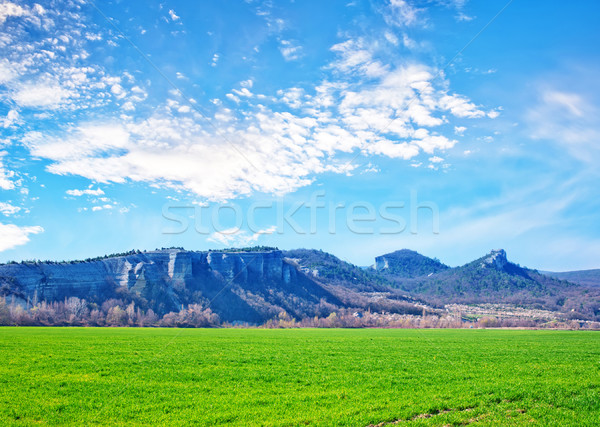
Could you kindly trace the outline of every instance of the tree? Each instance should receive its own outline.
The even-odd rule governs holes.
[[[125,311],[119,306],[115,306],[110,308],[107,314],[106,319],[106,323],[111,326],[125,326],[127,323],[127,315]]]

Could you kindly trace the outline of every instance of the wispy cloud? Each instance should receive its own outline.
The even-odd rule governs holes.
[[[39,234],[45,230],[39,226],[30,226],[20,227],[16,225],[0,223],[0,252],[28,243],[30,240],[29,236],[33,234]]]
[[[80,190],[76,189],[72,190],[68,190],[67,189],[66,194],[71,196],[78,197],[85,195],[96,196],[104,195],[105,194],[103,190],[99,188],[95,189],[89,188],[90,189]]]
[[[0,189],[7,190],[11,190],[15,188],[15,183],[13,179],[14,175],[15,175],[13,171],[7,170],[2,161],[3,156],[7,154],[5,151],[0,151]]]
[[[525,116],[533,139],[539,139],[550,140],[562,146],[569,153],[585,163],[595,162],[600,152],[600,148],[597,143],[600,139],[600,126],[596,119],[600,113],[600,105],[587,99],[586,94],[576,92],[572,90],[563,90],[555,88],[543,88],[540,93],[537,104],[528,110]]]
[[[279,49],[282,55],[286,61],[291,61],[298,60],[302,55],[302,46],[301,46],[290,40],[281,40],[280,43]]]
[[[232,228],[218,232],[213,232],[207,239],[208,241],[220,244],[227,247],[241,247],[253,245],[258,241],[261,236],[273,234],[277,228],[276,226],[272,226],[265,229],[252,233],[245,230],[241,230],[237,228]]]

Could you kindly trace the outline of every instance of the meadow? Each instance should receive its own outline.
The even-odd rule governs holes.
[[[85,425],[197,424],[202,425],[339,425],[358,426],[396,424],[433,425],[598,425],[600,421],[600,333],[585,331],[477,330],[306,329],[281,330],[86,328],[0,328],[0,425],[66,424]]]

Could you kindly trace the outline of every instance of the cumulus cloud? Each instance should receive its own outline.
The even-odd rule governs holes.
[[[16,225],[0,223],[0,252],[25,244],[30,241],[29,235],[42,233],[45,230],[39,226],[30,226],[20,227]]]
[[[54,107],[58,106],[63,102],[72,97],[74,94],[67,90],[57,85],[52,86],[45,84],[27,83],[20,86],[12,96],[13,100],[22,107]]]

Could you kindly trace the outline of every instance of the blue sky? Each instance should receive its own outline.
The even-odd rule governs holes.
[[[196,250],[258,244],[289,248],[306,247],[322,249],[358,265],[369,265],[375,256],[402,248],[412,248],[454,266],[465,263],[495,248],[506,248],[510,260],[539,269],[562,270],[600,267],[599,183],[600,137],[599,31],[596,20],[600,6],[592,2],[426,0],[344,1],[100,2],[60,1],[0,2],[0,260],[43,259],[76,259],[133,249],[179,246]]]

